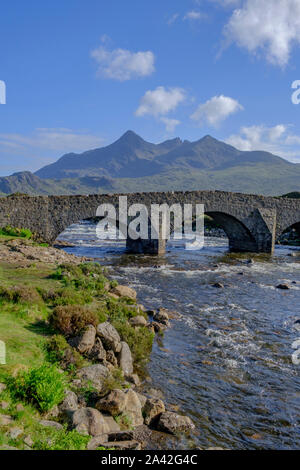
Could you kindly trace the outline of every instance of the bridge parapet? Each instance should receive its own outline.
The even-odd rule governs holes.
[[[204,204],[205,213],[213,216],[225,230],[229,239],[229,246],[231,251],[273,252],[276,238],[287,228],[296,224],[300,225],[300,199],[293,199],[275,198],[262,196],[218,191],[192,191],[188,192],[146,193],[127,194],[128,206],[135,203],[144,204],[150,208],[151,204],[161,204],[165,203],[170,206],[177,203],[182,204]],[[9,225],[19,227],[28,228],[42,239],[50,243],[54,242],[58,235],[73,223],[95,216],[98,206],[104,203],[113,204],[118,211],[119,199],[119,194],[98,195],[84,196],[12,196],[0,198],[0,226]],[[136,251],[147,251],[161,253],[165,250],[165,240],[160,240],[156,242],[152,241],[147,244],[128,241],[127,246],[132,248],[136,245]]]

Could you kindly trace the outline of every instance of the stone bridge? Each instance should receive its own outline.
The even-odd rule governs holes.
[[[218,191],[192,191],[190,192],[178,192],[154,193],[154,192],[127,194],[128,206],[136,203],[143,204],[148,208],[153,204],[167,204],[171,206],[175,204],[204,204],[205,213],[211,217],[222,226],[228,237],[230,250],[237,252],[252,252],[273,253],[275,241],[288,227],[295,227],[300,232],[300,199],[277,198]],[[53,243],[59,234],[72,224],[95,216],[98,206],[104,203],[113,204],[118,211],[119,201],[119,194],[107,195],[49,196],[20,196],[14,195],[0,198],[0,227],[8,225],[21,228],[28,228],[41,239],[49,243]],[[165,240],[148,242],[141,240],[134,241],[128,240],[127,245],[132,251],[156,254],[164,252],[165,246]]]

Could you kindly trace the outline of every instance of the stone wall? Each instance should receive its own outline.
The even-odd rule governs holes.
[[[300,200],[276,198],[219,191],[192,191],[190,192],[142,193],[127,194],[128,205],[135,203],[145,204],[150,209],[151,204],[183,204],[187,203],[204,204],[206,213],[213,216],[223,227],[228,236],[231,250],[236,251],[260,251],[271,252],[275,241],[285,229],[300,222]],[[52,243],[63,230],[72,224],[84,219],[95,216],[97,208],[102,203],[112,203],[118,210],[119,194],[114,195],[62,196],[12,196],[0,198],[0,226],[11,225],[11,226],[28,228],[42,239]]]

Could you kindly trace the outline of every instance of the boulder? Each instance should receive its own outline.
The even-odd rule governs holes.
[[[117,416],[121,414],[125,414],[129,419],[132,426],[135,427],[143,424],[143,420],[141,403],[139,399],[137,394],[131,389],[126,392],[116,389],[111,392],[108,396],[102,399],[97,402],[96,407],[98,410],[107,412],[113,416]]]
[[[0,394],[7,388],[6,384],[2,383],[0,383]]]
[[[116,389],[116,390],[111,391],[108,396],[102,399],[97,402],[96,407],[98,410],[106,412],[112,415],[112,416],[116,416],[122,413],[125,409],[126,401],[126,397],[125,393],[121,390]]]
[[[280,284],[275,287],[278,289],[285,290],[289,290],[290,288],[291,287],[287,284]]]
[[[116,353],[120,352],[121,348],[121,340],[119,335],[116,329],[109,322],[105,322],[100,324],[97,326],[97,334],[100,338],[106,350],[112,350]]]
[[[59,423],[55,421],[47,420],[42,420],[39,422],[42,426],[46,427],[50,427],[54,428],[58,430],[62,430],[63,428],[63,426]]]
[[[143,424],[143,420],[141,404],[139,399],[136,393],[131,389],[129,389],[126,394],[126,400],[124,413],[127,415],[130,420],[132,426],[135,427]]]
[[[4,401],[3,400],[0,404],[0,408],[4,410],[9,408],[9,406],[10,406],[8,402]]]
[[[106,351],[104,347],[100,338],[98,336],[95,341],[95,343],[89,354],[90,359],[95,360],[102,362],[105,362],[106,360]]]
[[[76,394],[72,391],[66,389],[64,401],[60,404],[59,408],[60,412],[61,412],[67,415],[71,415],[72,413],[73,412],[77,410],[79,406],[78,402],[78,398]]]
[[[136,300],[137,295],[135,290],[132,289],[127,286],[119,285],[112,289],[112,293],[120,297],[125,297],[129,298],[133,300]]]
[[[109,430],[109,433],[115,433],[120,431],[120,427],[118,423],[116,422],[112,416],[103,416],[105,421],[108,426]]]
[[[31,448],[32,446],[33,448],[34,443],[31,437],[30,436],[26,436],[24,439],[24,444]]]
[[[154,331],[157,333],[163,332],[166,328],[166,325],[163,324],[159,322],[153,321],[151,324],[152,328],[154,328]]]
[[[173,412],[165,412],[160,415],[158,425],[158,429],[162,431],[167,432],[171,434],[175,434],[178,432],[186,432],[195,428],[195,426],[189,417],[185,416],[179,415]]]
[[[141,444],[137,441],[133,440],[129,441],[123,441],[105,442],[100,445],[105,448],[109,449],[113,447],[116,450],[141,450],[142,448]]]
[[[162,400],[155,398],[151,398],[147,399],[145,404],[143,408],[143,413],[145,420],[145,424],[148,425],[153,425],[157,422],[161,415],[161,414],[165,412],[165,406]]]
[[[95,365],[88,366],[81,369],[77,372],[77,376],[84,381],[87,382],[91,383],[97,391],[101,391],[103,387],[104,382],[107,377],[109,373],[108,369],[104,366],[101,364],[93,364]]]
[[[94,436],[98,436],[103,434],[107,434],[109,430],[109,427],[104,418],[102,414],[96,409],[87,407],[88,408],[82,408],[74,412],[72,419],[72,425],[78,432]]]
[[[94,326],[92,325],[88,325],[82,336],[79,337],[77,345],[77,349],[81,354],[88,353],[91,351],[94,345],[96,336],[96,330]]]
[[[120,367],[123,371],[125,376],[131,376],[133,373],[133,361],[131,352],[129,347],[127,343],[123,341],[121,343],[121,350],[119,356],[119,365]]]
[[[146,326],[147,324],[147,320],[141,314],[130,319],[130,321],[129,321],[131,326],[136,327]]]
[[[154,321],[157,322],[161,323],[167,326],[169,325],[169,316],[166,310],[162,308],[160,308],[153,316]]]
[[[142,412],[144,409],[144,407],[147,401],[148,400],[146,396],[139,393],[137,393],[137,395],[141,404]]]
[[[213,287],[221,289],[224,289],[224,285],[221,283],[217,282],[213,284]]]
[[[118,362],[116,357],[113,351],[114,350],[108,350],[106,354],[106,361],[112,365],[113,367],[117,367],[118,366]]]
[[[106,447],[103,445],[107,443],[107,441],[108,437],[107,434],[101,434],[103,435],[96,436],[91,439],[88,443],[87,448],[87,450],[95,450],[99,447]]]
[[[13,418],[9,415],[0,414],[0,425],[2,426],[6,426],[12,423],[13,422]]]
[[[11,439],[15,440],[16,439],[23,434],[24,431],[23,428],[19,427],[14,427],[10,429],[8,434],[10,438]]]

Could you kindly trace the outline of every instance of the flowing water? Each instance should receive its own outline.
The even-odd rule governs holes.
[[[196,431],[188,442],[183,437],[174,447],[181,448],[194,445],[204,448],[219,446],[231,449],[298,449],[300,444],[300,365],[293,364],[291,356],[293,352],[292,343],[300,337],[300,328],[297,332],[295,323],[300,317],[300,257],[290,256],[296,250],[289,247],[277,247],[274,256],[253,256],[254,262],[249,263],[246,256],[227,255],[227,240],[207,237],[203,250],[187,251],[181,242],[169,242],[165,257],[134,256],[126,255],[123,242],[97,240],[94,226],[85,222],[71,227],[59,237],[76,245],[65,250],[76,255],[92,257],[111,268],[111,275],[120,282],[136,289],[140,303],[150,309],[162,306],[180,313],[181,317],[172,321],[172,327],[167,330],[163,338],[157,337],[154,345],[148,370],[152,380],[151,386],[162,391],[166,402],[169,406],[178,405],[181,412],[190,416],[196,424]],[[280,290],[275,287],[281,283],[289,283],[291,290]],[[224,289],[213,287],[216,282],[224,284]]]

